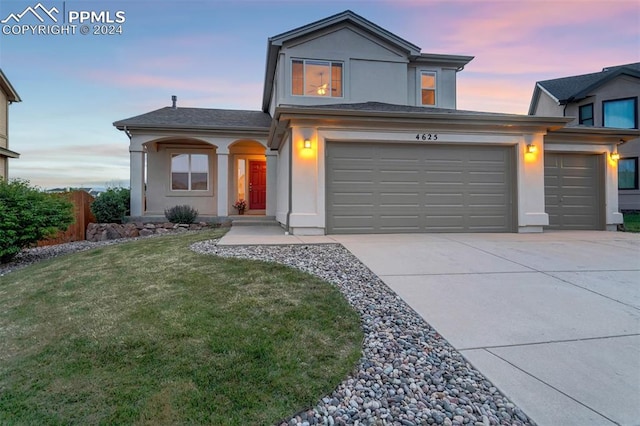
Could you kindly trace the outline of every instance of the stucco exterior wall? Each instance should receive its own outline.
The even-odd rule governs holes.
[[[276,106],[282,104],[310,105],[363,102],[378,100],[393,103],[406,103],[404,92],[406,85],[406,65],[408,59],[395,50],[360,30],[342,25],[340,27],[318,32],[307,38],[286,44],[281,48],[275,82],[276,88],[273,92],[278,98],[273,102]],[[343,62],[343,97],[293,96],[291,90],[291,59],[311,59]]]
[[[603,101],[621,99],[633,97],[640,97],[640,79],[635,78],[628,76],[622,75],[597,88],[593,95],[576,103],[572,103],[567,106],[566,112],[566,116],[576,118],[567,125],[572,126],[578,125],[579,121],[579,107],[588,104],[593,103],[594,119],[594,126],[599,127],[604,125],[603,120]],[[640,122],[640,116],[636,116],[636,122]],[[638,107],[636,114],[640,114]]]
[[[284,141],[279,151],[277,165],[277,187],[275,215],[277,221],[284,225],[287,225],[287,216],[289,208],[289,185],[290,181],[289,168],[289,162],[291,150],[291,140],[289,135]]]
[[[404,63],[357,59],[350,59],[350,76],[348,81],[350,88],[350,102],[382,102],[396,104],[406,104],[407,100],[404,91],[407,85],[406,78],[406,64]]]
[[[533,115],[542,116],[563,116],[564,107],[560,105],[545,92],[541,90],[540,95],[536,109]]]
[[[198,210],[200,215],[217,215],[217,195],[215,191],[217,178],[217,158],[215,148],[211,147],[186,148],[175,145],[161,145],[155,150],[150,150],[147,154],[148,169],[146,195],[146,214],[155,215],[164,215],[164,210],[177,205],[187,204]],[[171,155],[183,153],[198,154],[207,154],[209,158],[209,187],[207,191],[171,191]]]
[[[456,109],[456,93],[457,71],[454,69],[444,68],[421,63],[420,65],[411,64],[407,69],[407,97],[403,104],[415,106],[421,106],[421,87],[420,76],[421,72],[432,72],[436,73],[436,103],[435,107],[451,109]]]
[[[631,189],[627,190],[619,190],[619,206],[620,210],[640,210],[640,189]],[[621,158],[640,158],[640,137],[639,139],[635,139],[619,146],[618,148]]]

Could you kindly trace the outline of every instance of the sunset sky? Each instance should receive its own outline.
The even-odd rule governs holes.
[[[107,35],[79,34],[55,35],[7,34],[11,28],[0,33],[0,66],[24,102],[10,105],[10,149],[21,153],[20,159],[10,161],[10,178],[26,178],[39,187],[128,185],[129,173],[128,138],[112,126],[112,122],[170,105],[171,95],[178,95],[178,106],[259,110],[261,105],[267,38],[348,9],[422,48],[423,53],[472,55],[476,57],[458,76],[458,109],[526,114],[535,81],[600,71],[603,67],[640,61],[640,0],[507,0],[495,1],[473,0],[343,0],[218,1],[164,0],[58,1],[40,0],[44,6],[62,11],[109,11],[112,20],[118,10],[124,12],[121,34]],[[38,1],[0,0],[0,21],[37,5]],[[33,15],[25,15],[19,24],[40,24]]]

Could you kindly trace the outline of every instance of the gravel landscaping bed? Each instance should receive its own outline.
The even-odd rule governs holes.
[[[239,246],[217,246],[217,239],[194,244],[191,248],[198,253],[279,262],[318,276],[336,285],[360,315],[364,332],[363,355],[355,371],[329,395],[325,397],[314,407],[282,421],[281,425],[400,425],[408,426],[415,425],[536,425],[524,413],[504,396],[479,372],[466,362],[464,358],[397,295],[341,245]]]

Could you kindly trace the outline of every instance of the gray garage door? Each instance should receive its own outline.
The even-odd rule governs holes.
[[[599,172],[602,159],[600,155],[592,155],[568,153],[547,153],[544,158],[545,164],[545,209],[548,215],[551,229],[582,230],[599,230],[604,229],[602,210],[602,178]]]
[[[421,145],[330,142],[327,146],[327,173],[326,177],[327,233],[479,232],[512,232],[514,227],[513,148],[488,146],[429,146]]]

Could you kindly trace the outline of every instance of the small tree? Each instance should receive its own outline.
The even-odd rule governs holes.
[[[74,221],[73,203],[61,196],[54,194],[48,194],[30,186],[28,181],[18,179],[9,181],[0,178],[0,263],[5,263],[9,261],[23,249],[45,238],[52,237],[59,231],[65,231]]]
[[[125,216],[130,214],[130,190],[126,188],[110,188],[98,196],[92,203],[90,208],[98,223],[122,223]]]

